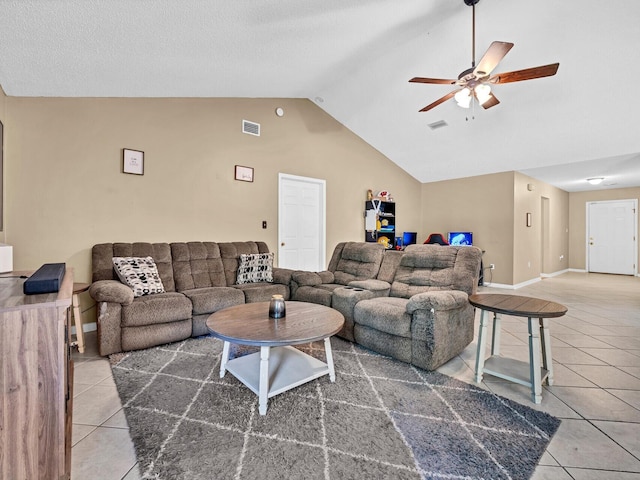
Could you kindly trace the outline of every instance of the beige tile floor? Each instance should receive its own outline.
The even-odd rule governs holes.
[[[533,478],[537,480],[557,479],[562,480],[640,480],[640,278],[623,276],[579,273],[571,272],[541,281],[513,292],[483,287],[481,291],[534,296],[560,302],[569,308],[568,315],[551,321],[555,382],[551,387],[544,386],[542,405],[531,404],[529,389],[485,375],[483,385],[496,393],[561,418],[562,424],[542,458]],[[73,419],[72,480],[131,480],[141,478],[122,409],[107,360],[97,355],[95,332],[86,335],[87,349],[84,354],[74,353],[75,365]],[[526,320],[504,316],[501,355],[527,360],[528,356]],[[462,354],[440,368],[441,372],[472,383],[476,346],[475,340]]]

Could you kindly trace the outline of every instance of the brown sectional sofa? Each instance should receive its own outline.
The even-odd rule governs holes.
[[[472,341],[475,313],[467,298],[475,291],[479,275],[481,252],[477,247],[457,247],[434,245],[411,245],[403,251],[387,250],[377,243],[343,242],[336,246],[326,272],[307,272],[273,268],[273,281],[236,285],[240,254],[268,253],[268,247],[262,242],[191,242],[186,243],[111,243],[95,245],[93,249],[93,282],[89,292],[98,304],[98,334],[100,355],[150,347],[208,333],[206,321],[211,313],[233,305],[269,300],[273,294],[280,294],[287,300],[312,302],[331,307],[341,312],[345,318],[345,325],[337,335],[376,351],[429,370],[435,369],[459,353]],[[111,258],[120,257],[153,257],[166,292],[134,298],[132,290],[117,279]]]
[[[269,249],[264,242],[190,242],[183,243],[106,243],[95,245],[92,250],[92,283],[89,292],[98,305],[98,333],[99,353],[103,355],[150,347],[208,333],[205,323],[211,313],[232,305],[269,300],[273,294],[282,294],[286,300],[290,297],[291,270],[273,268],[273,282],[250,283],[237,285],[236,280],[240,254],[268,253]],[[120,282],[114,270],[112,257],[141,257],[152,256],[166,292],[134,298],[132,289]]]

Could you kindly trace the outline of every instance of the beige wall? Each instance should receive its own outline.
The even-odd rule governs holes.
[[[417,207],[422,185],[307,99],[111,99],[25,98],[7,97],[5,109],[6,241],[14,246],[14,268],[31,269],[48,262],[64,262],[75,269],[77,281],[90,281],[90,248],[100,242],[209,240],[213,241],[262,240],[277,252],[278,172],[325,179],[327,188],[327,260],[338,241],[364,240],[364,204],[367,189],[388,189],[396,199],[399,231],[418,229],[421,214]],[[145,151],[144,176],[122,174],[122,148]],[[253,183],[233,181],[235,164],[253,167],[256,175]],[[242,118],[262,124],[260,138],[240,133]],[[273,111],[279,106],[285,109],[284,117],[277,117]],[[262,230],[261,221],[268,220],[269,229]]]
[[[432,232],[439,232],[445,234],[449,231],[460,230],[472,231],[474,235],[474,244],[484,250],[485,281],[505,285],[517,285],[540,277],[541,273],[551,274],[568,268],[569,235],[569,194],[564,191],[516,172],[500,173],[424,184],[422,200],[423,220],[422,240]],[[526,213],[531,213],[531,227],[526,227]],[[543,198],[547,199],[546,215],[542,215]],[[493,273],[485,268],[492,263],[496,265]],[[532,190],[527,189],[532,184]]]
[[[513,284],[517,285],[540,277],[541,274],[553,274],[567,269],[569,264],[569,196],[567,192],[540,181],[519,173],[515,171],[513,188],[514,202],[514,229]],[[531,226],[527,227],[526,219],[527,213],[531,213]]]
[[[570,247],[569,264],[570,268],[581,270],[586,269],[586,203],[593,201],[624,200],[631,199],[640,199],[640,187],[633,188],[612,189],[582,192],[575,192],[570,194]],[[640,228],[635,237],[640,239]],[[640,273],[640,265],[637,265],[637,273]],[[640,259],[640,241],[639,246],[638,258]]]
[[[418,242],[423,242],[430,233],[437,232],[445,235],[450,231],[472,231],[474,244],[486,252],[483,257],[485,267],[492,263],[497,267],[492,273],[485,269],[485,279],[494,283],[513,284],[514,232],[514,172],[501,173],[422,184],[422,206],[423,216],[422,227],[419,231]]]

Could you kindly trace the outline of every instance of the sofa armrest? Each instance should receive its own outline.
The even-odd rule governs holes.
[[[334,277],[333,273],[329,271],[317,272],[295,271],[292,275],[292,280],[299,286],[315,286],[323,284],[329,284],[334,283]]]
[[[464,292],[456,290],[446,290],[444,291],[433,291],[425,292],[414,295],[410,298],[406,308],[407,313],[412,314],[418,310],[445,311],[465,307],[468,303],[468,295]]]
[[[289,285],[291,281],[294,270],[289,269],[274,267],[272,271],[273,271],[273,283],[276,283],[285,285]]]
[[[134,297],[133,290],[129,287],[118,281],[114,280],[101,280],[93,283],[90,287],[89,292],[91,297],[98,302],[117,303],[123,305],[130,305],[133,301]]]
[[[348,286],[365,290],[373,292],[375,297],[389,296],[391,286],[388,282],[380,280],[372,279],[362,280],[353,281],[349,282]]]

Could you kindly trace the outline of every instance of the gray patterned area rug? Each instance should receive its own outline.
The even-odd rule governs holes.
[[[212,337],[201,337],[112,358],[112,369],[129,425],[143,477],[155,479],[335,479],[528,479],[560,423],[558,419],[436,372],[428,372],[374,353],[333,336],[332,341],[337,378],[334,384],[326,376],[271,398],[265,417],[258,414],[258,397],[228,373],[220,380],[219,367],[222,342]],[[300,346],[304,351],[324,360],[323,343]],[[235,356],[246,354],[247,348],[234,351]]]

